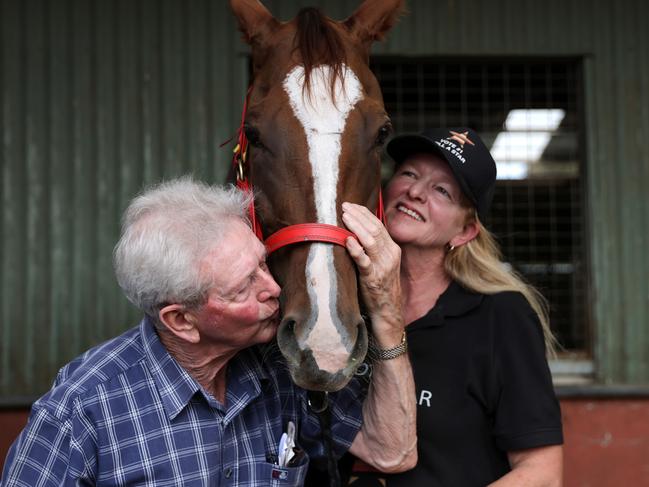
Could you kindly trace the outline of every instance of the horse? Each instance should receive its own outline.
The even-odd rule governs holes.
[[[229,0],[245,41],[252,47],[252,77],[241,132],[249,148],[246,161],[247,177],[255,189],[255,217],[262,235],[270,235],[294,225],[315,222],[323,233],[327,228],[342,227],[341,205],[345,200],[376,209],[380,196],[380,156],[382,147],[392,131],[390,120],[385,110],[379,84],[369,68],[369,54],[372,43],[383,38],[397,20],[403,8],[403,0],[366,0],[344,21],[334,21],[315,8],[303,8],[292,21],[280,22],[258,0]],[[334,245],[308,235],[294,240],[306,242],[277,249],[268,257],[269,267],[282,288],[280,299],[282,315],[277,334],[277,343],[295,383],[308,390],[332,392],[344,387],[364,360],[368,346],[368,332],[359,301],[355,266],[344,246],[344,237]]]

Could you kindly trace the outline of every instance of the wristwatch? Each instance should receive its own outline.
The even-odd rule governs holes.
[[[406,353],[407,349],[406,333],[404,329],[403,333],[401,343],[395,347],[387,349],[382,349],[377,347],[371,334],[368,346],[368,354],[371,359],[376,360],[388,360],[396,358]]]

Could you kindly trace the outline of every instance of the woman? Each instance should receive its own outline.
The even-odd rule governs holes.
[[[350,485],[425,486],[547,486],[562,485],[562,436],[560,410],[553,389],[545,351],[552,352],[553,341],[542,297],[502,263],[496,241],[481,223],[490,206],[496,179],[496,166],[488,150],[474,130],[462,128],[430,130],[421,134],[395,137],[386,148],[397,167],[385,190],[387,228],[392,239],[402,248],[401,273],[402,304],[417,392],[418,466],[409,472],[389,476],[369,472],[356,462]],[[364,207],[346,204],[343,220],[352,232],[380,235],[380,223]],[[359,251],[353,242],[348,243],[349,252]]]

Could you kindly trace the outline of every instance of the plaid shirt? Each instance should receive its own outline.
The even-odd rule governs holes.
[[[284,365],[276,355],[265,355],[256,347],[240,352],[228,365],[226,408],[215,400],[171,357],[160,341],[151,323],[146,318],[139,326],[83,354],[61,370],[52,389],[34,404],[28,424],[10,449],[3,472],[2,485],[32,487],[62,485],[159,486],[281,486],[302,485],[309,457],[296,467],[281,469],[274,465],[280,438],[289,420],[297,425],[300,446],[312,457],[323,456],[318,420],[308,410],[305,391],[293,385]],[[355,379],[347,388],[333,395],[333,433],[337,455],[349,447],[361,424],[360,387]]]

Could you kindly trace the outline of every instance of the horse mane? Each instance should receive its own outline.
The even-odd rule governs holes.
[[[335,101],[335,84],[337,79],[343,79],[343,66],[346,60],[346,52],[344,43],[339,34],[333,26],[332,21],[325,16],[319,8],[313,7],[308,7],[300,10],[297,15],[297,31],[295,37],[294,50],[298,50],[303,64],[305,81],[304,86],[305,91],[310,95],[311,81],[311,73],[314,68],[322,64],[330,66],[333,74],[330,80],[330,93]]]

